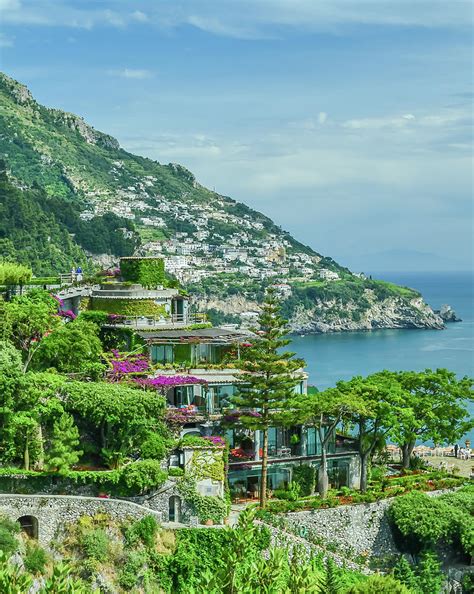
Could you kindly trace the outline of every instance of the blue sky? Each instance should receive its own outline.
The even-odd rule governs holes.
[[[90,124],[117,137],[125,148],[163,162],[182,162],[203,184],[245,202],[267,214],[302,241],[352,267],[366,270],[384,254],[388,265],[418,267],[415,251],[434,255],[419,257],[420,265],[469,267],[472,250],[472,3],[459,0],[149,0],[0,0],[1,27],[0,44],[2,70],[28,85],[39,102],[83,115]]]

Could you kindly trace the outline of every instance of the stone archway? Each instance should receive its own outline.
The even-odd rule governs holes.
[[[174,495],[169,498],[169,515],[168,517],[170,522],[175,522],[179,523],[181,520],[181,497]]]
[[[31,538],[38,540],[38,520],[36,517],[29,515],[25,515],[17,519],[17,521],[20,525],[21,531],[28,535]]]

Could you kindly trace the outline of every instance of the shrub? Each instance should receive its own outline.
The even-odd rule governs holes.
[[[168,474],[169,476],[180,477],[184,475],[184,471],[182,468],[178,467],[169,467],[168,472]]]
[[[158,532],[158,524],[154,516],[149,515],[133,523],[125,532],[125,536],[128,546],[133,546],[140,540],[146,547],[151,548],[154,544],[156,536]]]
[[[293,468],[293,482],[299,486],[301,496],[308,496],[312,494],[314,490],[315,480],[315,470],[313,466],[307,465],[303,465]]]
[[[169,439],[162,435],[158,433],[150,433],[142,444],[140,450],[141,448],[141,454],[143,458],[148,459],[162,460],[167,454],[171,444]]]
[[[36,575],[43,573],[47,562],[47,555],[44,549],[37,545],[28,543],[26,550],[26,553],[24,557],[24,565],[27,571]]]
[[[7,556],[9,556],[18,549],[18,541],[14,536],[20,532],[20,527],[18,523],[13,521],[8,518],[4,517],[0,517],[0,552],[2,552]]]
[[[129,492],[136,494],[141,494],[152,488],[157,487],[165,482],[167,475],[162,469],[159,461],[155,460],[142,460],[124,466],[120,473],[120,481],[125,485]]]
[[[400,545],[414,552],[428,548],[432,548],[442,540],[449,542],[459,542],[465,553],[470,554],[473,548],[473,531],[471,527],[472,520],[469,512],[473,497],[468,492],[437,497],[430,497],[423,493],[413,492],[396,499],[389,510],[389,516],[396,529],[395,536],[402,537]],[[469,500],[465,501],[466,494]]]
[[[107,560],[109,552],[109,541],[107,535],[104,530],[100,528],[95,529],[84,533],[79,537],[79,544],[86,558],[102,563]]]
[[[140,580],[143,576],[143,567],[146,561],[146,553],[133,551],[127,557],[124,565],[119,575],[119,583],[124,589],[129,590],[137,586]]]
[[[406,586],[391,576],[383,576],[375,574],[364,581],[351,587],[345,594],[410,594],[410,590],[408,590]]]

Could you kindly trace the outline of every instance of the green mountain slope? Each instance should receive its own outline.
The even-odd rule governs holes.
[[[295,331],[331,331],[394,327],[442,327],[442,323],[424,303],[416,291],[358,277],[332,260],[301,244],[269,218],[245,205],[201,186],[187,169],[177,164],[165,165],[124,151],[113,137],[93,129],[79,116],[39,105],[25,86],[0,73],[0,148],[9,177],[3,178],[0,190],[0,205],[4,219],[0,227],[3,256],[23,262],[30,260],[36,273],[68,270],[71,264],[84,259],[86,255],[128,255],[132,253],[162,255],[169,270],[194,293],[201,306],[219,313],[221,321],[257,307],[266,284],[281,286],[286,312]]]

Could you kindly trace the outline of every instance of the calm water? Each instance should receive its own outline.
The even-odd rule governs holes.
[[[426,368],[446,367],[460,375],[474,375],[474,323],[473,298],[474,276],[470,273],[374,273],[372,277],[382,279],[418,289],[433,308],[438,309],[445,303],[451,305],[463,322],[447,325],[446,330],[387,330],[294,337],[290,348],[306,361],[309,374],[309,382],[321,389],[334,385],[338,379],[349,379],[355,375],[366,375],[383,369],[420,371]],[[474,443],[474,431],[469,437]]]

